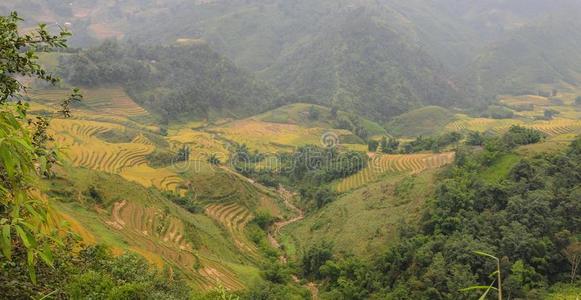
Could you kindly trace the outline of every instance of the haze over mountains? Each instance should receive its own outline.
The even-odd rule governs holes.
[[[278,299],[307,300],[430,299],[579,299],[581,289],[581,165],[581,0],[15,0],[0,2],[0,299],[156,299],[235,300]]]
[[[30,15],[36,21],[69,23],[76,35],[73,45],[80,46],[96,45],[102,38],[116,38],[144,43],[193,44],[206,43],[214,50],[231,60],[240,68],[254,73],[257,78],[269,83],[281,93],[297,100],[334,106],[382,121],[422,105],[460,106],[489,101],[499,94],[515,94],[535,90],[544,84],[575,85],[580,81],[581,27],[577,17],[581,9],[579,1],[569,0],[547,1],[507,1],[487,0],[483,1],[423,0],[341,1],[272,0],[266,1],[189,1],[177,0],[155,1],[73,1],[68,5],[29,0],[5,5],[3,10],[20,9],[23,15]]]

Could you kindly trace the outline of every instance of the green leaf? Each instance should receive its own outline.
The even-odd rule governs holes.
[[[2,227],[2,232],[1,241],[2,251],[3,255],[9,259],[11,259],[12,250],[11,235],[11,228],[9,224],[4,224]]]
[[[35,248],[36,246],[36,241],[34,237],[20,226],[18,225],[14,225],[15,228],[17,233],[23,242],[26,248]]]
[[[459,290],[462,292],[476,290],[485,290],[485,291],[481,296],[479,299],[480,300],[485,300],[488,294],[491,290],[497,290],[497,289],[493,287],[493,286],[495,282],[494,280],[490,285],[491,286],[474,286]]]
[[[48,265],[53,268],[54,268],[54,260],[53,255],[51,249],[47,246],[45,246],[42,251],[41,251],[38,253],[41,259]]]
[[[496,288],[489,286],[473,286],[466,288],[458,290],[462,292],[463,292],[475,290],[485,290],[490,289],[497,290]]]
[[[484,252],[478,251],[474,251],[472,252],[478,255],[488,257],[496,260],[500,260],[498,258],[490,254]]]
[[[32,251],[28,251],[28,268],[29,276],[32,282],[36,285],[37,281],[35,269],[34,258],[33,252]]]
[[[490,290],[495,289],[496,291],[496,289],[492,287],[494,285],[495,281],[493,281],[487,290],[483,293],[479,299],[480,300],[485,300],[487,296],[490,291]]]

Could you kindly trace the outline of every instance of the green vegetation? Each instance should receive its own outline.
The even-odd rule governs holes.
[[[566,263],[566,249],[577,242],[579,231],[579,167],[581,163],[581,139],[577,139],[565,152],[528,159],[522,159],[501,182],[485,183],[478,174],[489,167],[484,164],[487,150],[466,155],[449,171],[438,185],[434,198],[418,225],[401,227],[399,234],[401,239],[384,254],[368,262],[348,256],[328,260],[318,271],[326,270],[321,277],[326,284],[324,295],[332,298],[343,297],[354,299],[402,297],[459,299],[476,296],[470,291],[461,291],[476,282],[489,285],[489,271],[497,268],[490,261],[475,258],[471,251],[485,251],[503,258],[499,265],[503,293],[525,298],[542,297],[552,284],[570,276],[572,267]]]
[[[441,128],[455,119],[454,115],[444,108],[436,106],[426,106],[400,115],[387,124],[388,131],[394,135],[403,136],[407,136],[434,135],[438,133]]]
[[[66,48],[66,38],[71,34],[65,31],[53,36],[48,32],[45,25],[40,25],[34,33],[21,35],[18,30],[19,16],[15,12],[8,16],[0,16],[0,29],[3,33],[0,39],[0,55],[2,59],[0,63],[0,138],[0,251],[0,263],[6,268],[13,259],[20,262],[34,284],[37,280],[35,266],[39,260],[52,267],[54,263],[53,248],[64,245],[59,236],[59,228],[51,223],[51,214],[47,205],[33,189],[40,177],[53,176],[53,167],[57,162],[57,150],[48,144],[51,138],[48,132],[48,117],[37,117],[36,120],[28,119],[27,110],[29,106],[19,99],[25,86],[11,75],[15,73],[40,79],[54,84],[59,80],[45,71],[38,63],[35,51],[47,47]],[[66,118],[70,117],[70,104],[80,98],[76,89],[71,97],[62,101],[60,113]],[[16,99],[17,103],[7,102]]]
[[[29,21],[22,21],[15,13],[0,19],[0,298],[21,299],[310,299],[575,299],[581,297],[581,135],[580,1],[334,0],[205,1],[177,0],[92,1],[22,0],[0,3],[0,11],[20,10]],[[47,31],[74,28],[75,37]],[[67,91],[72,85],[83,85],[83,97],[79,90]],[[66,78],[61,84],[51,71]],[[81,48],[66,49],[69,42]]]
[[[208,119],[211,115],[224,116],[245,116],[268,109],[276,102],[276,92],[267,86],[258,82],[249,74],[236,68],[232,63],[225,59],[205,45],[157,47],[131,44],[122,44],[112,41],[106,41],[98,47],[82,51],[63,60],[61,66],[64,70],[64,76],[67,81],[76,84],[91,87],[115,84],[122,84],[131,96],[139,103],[159,113],[166,121],[188,115]]]
[[[349,130],[364,139],[366,136],[385,135],[387,133],[381,125],[368,119],[359,117],[353,114],[338,110],[336,106],[329,108],[325,106],[302,103],[296,103],[283,106],[259,115],[253,118],[266,122],[296,124],[306,127],[314,127],[344,129]],[[308,117],[311,110],[317,111],[318,115],[318,119],[312,119]]]
[[[84,247],[80,250],[73,250],[77,245],[73,242],[67,242],[68,246],[55,252],[53,266],[39,266],[36,271],[39,275],[37,284],[30,284],[27,277],[25,252],[16,251],[13,265],[1,264],[0,287],[3,297],[14,299],[27,298],[31,296],[80,299],[94,298],[103,299],[186,299],[191,292],[184,277],[179,273],[171,273],[170,269],[158,270],[154,269],[142,258],[134,254],[126,253],[120,256],[114,256],[109,249],[103,246]]]
[[[510,119],[514,117],[514,112],[510,109],[505,107],[499,106],[489,106],[486,111],[481,114],[481,117],[496,119]]]
[[[341,152],[334,148],[323,148],[311,145],[300,147],[291,153],[278,153],[275,168],[264,169],[256,168],[255,163],[264,157],[259,153],[249,154],[247,148],[243,145],[238,147],[230,162],[235,169],[242,174],[255,178],[266,186],[277,187],[281,182],[286,186],[293,186],[300,192],[304,207],[311,209],[319,209],[333,201],[336,196],[328,185],[333,181],[347,177],[361,171],[367,164],[367,159],[364,154],[352,151]]]

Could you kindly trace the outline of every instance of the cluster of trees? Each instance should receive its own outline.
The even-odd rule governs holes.
[[[278,92],[257,80],[250,74],[240,70],[231,62],[213,51],[206,45],[174,46],[150,46],[134,44],[122,44],[115,41],[105,41],[100,46],[81,51],[76,54],[68,56],[61,61],[62,76],[70,83],[83,86],[122,85],[135,100],[160,114],[166,120],[185,115],[209,118],[209,114],[245,116],[264,111],[272,107],[278,98]]]
[[[368,151],[376,151],[380,149],[382,153],[390,154],[399,153],[406,154],[427,151],[439,152],[442,149],[451,145],[458,145],[464,136],[457,132],[449,132],[451,133],[446,133],[439,136],[429,137],[420,136],[410,142],[403,144],[402,145],[398,139],[391,137],[390,138],[384,137],[380,141],[372,140],[368,141]]]
[[[163,192],[164,196],[171,201],[187,210],[188,211],[195,214],[196,213],[201,213],[204,211],[203,206],[202,206],[194,200],[194,196],[190,195],[183,196],[174,192]]]
[[[53,253],[54,260],[52,266],[44,265],[37,265],[35,270],[38,275],[36,284],[31,283],[26,263],[27,257],[23,247],[17,247],[11,262],[3,261],[0,265],[0,289],[4,298],[11,299],[21,299],[46,296],[61,299],[116,299],[120,300],[129,299],[187,299],[191,292],[184,277],[178,272],[167,269],[159,271],[140,256],[126,253],[120,256],[114,256],[108,248],[100,245],[87,247],[78,244],[70,238],[64,248],[60,248]]]
[[[234,157],[243,158],[230,160],[234,168],[242,174],[256,179],[267,186],[276,187],[280,184],[297,187],[302,195],[307,207],[320,208],[334,200],[336,195],[326,185],[338,179],[344,178],[356,173],[365,167],[367,163],[367,157],[362,153],[351,151],[338,151],[334,148],[324,148],[312,145],[303,146],[290,153],[277,153],[277,165],[272,168],[256,169],[252,164],[263,160],[265,156],[257,152],[250,153],[246,147],[243,145],[238,147]]]
[[[378,141],[376,140],[369,140],[368,143],[368,150],[372,152],[374,152],[380,149],[382,153],[392,154],[398,152],[400,144],[400,141],[397,139],[392,137],[386,138],[388,137],[382,137],[382,139]]]
[[[525,145],[534,144],[540,142],[545,136],[543,133],[537,130],[516,125],[513,125],[502,137],[503,142],[505,143],[507,147],[512,148],[521,145]]]
[[[400,239],[385,253],[369,261],[350,256],[332,257],[329,246],[318,246],[306,251],[303,260],[305,274],[324,281],[324,291],[320,296],[335,299],[468,299],[480,297],[473,291],[460,291],[464,288],[478,284],[487,285],[491,282],[489,274],[496,269],[496,262],[475,255],[472,251],[484,251],[500,258],[503,293],[508,298],[540,299],[550,286],[560,282],[575,282],[579,275],[575,271],[579,264],[581,253],[579,235],[581,231],[581,148],[581,138],[577,138],[565,152],[522,159],[511,167],[507,175],[496,181],[486,180],[479,174],[490,171],[487,151],[496,147],[486,145],[482,151],[460,151],[455,165],[445,173],[427,210],[418,225],[405,225],[400,228]],[[486,141],[494,144],[502,139]]]
[[[265,159],[265,155],[256,150],[252,151],[249,150],[246,144],[233,144],[233,150],[231,156],[231,160],[233,164],[238,165],[245,163],[257,163]]]
[[[438,136],[430,137],[419,136],[411,142],[400,145],[400,141],[395,138],[391,138],[383,137],[380,141],[372,140],[368,141],[368,151],[374,151],[381,149],[381,152],[389,154],[398,153],[406,154],[427,151],[438,152],[451,145],[458,147],[465,136],[458,132],[450,132]],[[535,129],[514,125],[506,133],[501,136],[472,131],[468,132],[464,141],[464,144],[472,146],[483,146],[487,143],[488,146],[494,144],[501,148],[510,149],[520,145],[526,145],[540,142],[545,136],[543,133]]]
[[[335,122],[334,128],[338,129],[342,129],[349,130],[357,136],[364,140],[368,138],[369,134],[368,130],[362,125],[360,118],[350,115],[348,118],[342,117],[337,118]],[[331,112],[335,109],[334,107]]]
[[[500,106],[489,106],[487,110],[481,114],[481,117],[497,119],[512,119],[514,116],[514,112],[510,109],[506,107]]]

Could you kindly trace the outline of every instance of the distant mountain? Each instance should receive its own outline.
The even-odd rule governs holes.
[[[269,79],[275,85],[288,93],[306,96],[321,104],[334,105],[345,110],[359,113],[365,116],[382,121],[416,107],[427,104],[454,105],[461,99],[448,71],[439,63],[383,21],[380,14],[361,7],[340,13],[322,29],[320,33],[310,36],[291,48],[270,67],[259,73],[260,78]]]
[[[514,31],[501,41],[484,49],[466,71],[467,76],[476,84],[478,94],[490,97],[500,94],[518,94],[535,92],[538,86],[548,86],[556,88],[580,85],[581,78],[581,22],[573,18],[566,18],[562,19],[548,19],[541,23],[524,27]]]
[[[382,121],[402,112],[424,105],[467,105],[493,98],[499,93],[517,93],[524,90],[536,90],[539,84],[578,84],[578,55],[581,51],[579,34],[581,26],[576,20],[581,12],[581,2],[576,0],[431,0],[223,0],[201,1],[179,0],[75,1],[68,5],[50,5],[40,0],[24,0],[0,5],[1,10],[17,8],[41,21],[69,22],[79,45],[92,45],[96,39],[112,38],[129,39],[150,44],[192,44],[207,43],[212,49],[233,61],[237,66],[278,87],[296,101],[307,101],[336,106]]]

